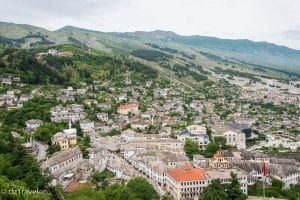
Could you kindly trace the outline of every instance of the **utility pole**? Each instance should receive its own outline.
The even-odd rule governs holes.
[[[261,171],[262,170],[263,185],[263,199],[265,200],[265,181],[267,172],[267,168],[266,165],[265,160],[263,160],[262,167]]]

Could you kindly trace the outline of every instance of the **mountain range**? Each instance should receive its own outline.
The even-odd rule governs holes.
[[[272,68],[279,70],[295,72],[300,72],[300,50],[293,49],[266,42],[256,42],[245,39],[234,40],[230,39],[220,39],[215,37],[199,36],[182,36],[170,31],[163,31],[159,30],[147,32],[142,31],[118,33],[120,32],[104,32],[84,29],[71,26],[66,26],[57,30],[53,31],[31,25],[0,22],[0,44],[12,45],[24,48],[47,45],[71,44],[82,45],[92,48],[109,52],[122,53],[129,53],[136,49],[152,49],[157,45],[186,52],[190,54],[202,56],[210,56],[210,58],[214,58],[261,67]]]

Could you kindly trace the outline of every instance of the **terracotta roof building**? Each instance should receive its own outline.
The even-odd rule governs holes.
[[[207,170],[208,169],[202,168],[194,168],[190,166],[186,164],[182,166],[181,167],[168,169],[166,172],[166,188],[169,193],[177,199],[179,200],[184,199],[198,199],[198,198],[204,187],[205,187],[209,184],[209,180],[207,178],[205,174]]]
[[[139,110],[138,109],[138,104],[136,103],[128,103],[126,104],[120,105],[117,110],[119,114],[123,115],[127,115],[128,113],[137,114],[138,114]]]

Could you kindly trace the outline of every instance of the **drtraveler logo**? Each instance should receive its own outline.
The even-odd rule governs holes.
[[[1,195],[16,195],[14,196],[18,195],[23,196],[31,194],[37,194],[46,193],[44,192],[46,191],[37,189],[35,190],[30,190],[16,189],[12,188],[10,189],[1,189],[0,192]],[[1,200],[1,196],[0,195],[0,200]]]

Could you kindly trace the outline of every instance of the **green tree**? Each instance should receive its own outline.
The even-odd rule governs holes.
[[[110,171],[106,169],[102,172],[97,171],[92,175],[92,179],[91,182],[95,184],[99,182],[105,181],[107,179],[114,177],[114,174]]]
[[[216,152],[219,148],[219,147],[216,143],[212,142],[211,142],[206,146],[205,150],[201,153],[207,158],[211,158]]]
[[[199,147],[198,143],[189,139],[186,139],[185,142],[184,146],[184,150],[187,156],[191,159],[192,159],[193,155],[195,155],[199,153]]]
[[[137,199],[146,200],[157,200],[159,199],[159,195],[157,193],[154,189],[153,186],[148,183],[146,179],[139,177],[138,178],[132,179],[130,180],[126,186],[129,192],[130,193],[134,193],[137,198]]]
[[[286,195],[289,200],[299,200],[300,198],[300,184],[295,184],[297,185],[291,185],[291,186],[290,190],[286,191]]]
[[[56,144],[57,145],[50,145],[47,150],[47,153],[50,155],[55,154],[53,153],[57,152],[61,150],[60,145]]]
[[[273,178],[272,181],[272,187],[276,188],[278,190],[282,190],[283,186],[283,182],[277,179]]]
[[[161,200],[174,200],[174,197],[169,195],[166,195],[162,196]]]
[[[4,133],[0,131],[0,144],[4,146],[0,150],[0,174],[5,177],[10,181],[16,181],[26,189],[34,190],[39,189],[45,189],[48,179],[43,175],[39,165],[33,156],[27,150],[21,143],[21,141],[17,140],[9,133]]]
[[[103,193],[106,199],[123,200],[127,200],[132,199],[129,197],[134,195],[133,193],[129,194],[127,187],[123,185],[118,184],[114,184],[111,186],[104,189],[106,190],[103,190]]]
[[[66,200],[99,200],[106,200],[104,193],[99,191],[95,191],[94,189],[88,187],[84,187],[71,193],[67,195]]]
[[[246,196],[241,189],[241,186],[239,182],[236,174],[232,173],[231,174],[231,183],[227,185],[226,189],[226,193],[227,193],[230,200],[246,200]]]
[[[52,122],[50,123],[46,123],[37,128],[37,129],[34,134],[34,136],[37,140],[42,141],[50,145],[51,145],[51,137],[58,132],[62,131],[66,126],[66,124],[64,123],[56,123]]]
[[[201,200],[230,200],[227,193],[226,194],[224,185],[222,185],[219,179],[214,179],[208,187],[204,188],[203,192],[199,198]]]
[[[221,136],[217,137],[214,137],[214,143],[215,143],[220,147],[223,149],[226,149],[226,138]]]
[[[63,187],[60,185],[56,185],[58,186],[48,186],[47,190],[51,195],[52,198],[50,199],[61,200],[65,200],[65,194],[63,190]]]
[[[17,191],[28,191],[28,188],[23,185],[25,184],[21,181],[12,181],[8,179],[8,178],[4,176],[0,176],[0,188],[1,190],[0,195],[0,199],[11,200],[50,200],[50,194],[46,193],[38,193],[34,194],[24,193],[20,193]],[[9,192],[11,191],[16,191],[14,192]]]
[[[18,128],[22,128],[25,126],[25,122],[30,119],[40,119],[45,122],[49,122],[50,120],[50,108],[55,105],[55,101],[47,99],[40,97],[36,97],[32,99],[25,103],[24,102],[23,108],[4,112],[4,113],[0,115],[3,115],[3,124],[8,126],[11,127]]]
[[[111,132],[110,132],[106,135],[111,136],[119,135],[122,133],[120,131],[116,129],[112,129]]]

